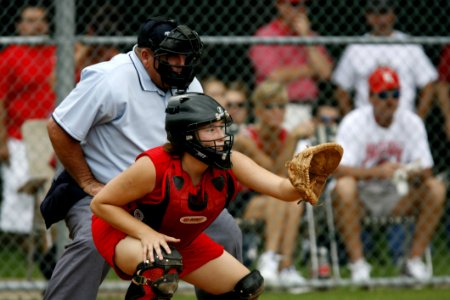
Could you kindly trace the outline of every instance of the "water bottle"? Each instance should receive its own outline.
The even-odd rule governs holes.
[[[325,247],[321,246],[318,250],[318,278],[321,279],[325,279],[330,278],[331,272],[329,260],[328,255],[328,249]]]

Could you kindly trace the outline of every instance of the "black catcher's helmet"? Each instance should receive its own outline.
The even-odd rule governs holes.
[[[233,137],[229,132],[229,127],[232,123],[232,119],[226,110],[216,101],[212,98],[202,93],[188,93],[180,95],[171,96],[166,112],[166,130],[168,138],[174,148],[187,152],[206,164],[215,166],[222,169],[227,169],[231,168],[231,162],[230,158],[233,141]],[[208,147],[203,146],[197,135],[197,130],[202,126],[222,120],[225,122],[225,136],[219,140],[224,140],[224,145],[216,144],[216,140],[214,140],[214,146]]]
[[[141,27],[138,37],[138,47],[149,47],[154,52],[155,58],[155,68],[160,75],[163,83],[182,91],[185,91],[195,76],[196,72],[196,66],[199,64],[203,48],[203,44],[198,34],[186,25],[179,25],[173,20],[169,20],[159,17],[148,19]],[[186,61],[184,66],[171,65],[161,57],[171,54],[182,54],[186,56]],[[171,67],[180,67],[182,72],[178,73],[173,71]]]

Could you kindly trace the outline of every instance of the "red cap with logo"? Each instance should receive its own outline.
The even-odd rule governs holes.
[[[394,90],[400,88],[400,83],[398,75],[395,71],[390,68],[386,67],[379,67],[371,74],[368,81],[369,83],[370,92],[377,93],[388,90]]]

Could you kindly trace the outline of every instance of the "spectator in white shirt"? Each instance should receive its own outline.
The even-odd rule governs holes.
[[[403,90],[399,77],[395,71],[386,67],[381,67],[371,74],[368,81],[370,92],[369,98],[371,105],[360,107],[347,114],[339,125],[336,140],[344,149],[343,158],[335,174],[336,182],[333,192],[333,203],[336,223],[349,255],[351,274],[354,281],[365,281],[369,279],[371,267],[364,259],[360,220],[364,214],[376,217],[413,215],[417,219],[411,246],[406,261],[404,270],[407,275],[420,280],[426,280],[432,277],[421,258],[435,231],[443,212],[446,192],[445,184],[432,174],[433,161],[430,151],[423,121],[414,113],[399,106],[399,100]]]
[[[388,66],[394,69],[398,74],[402,89],[399,104],[401,108],[405,108],[417,112],[423,120],[426,116],[431,105],[433,90],[433,84],[437,77],[436,70],[420,45],[406,44],[355,44],[347,46],[343,53],[332,76],[332,82],[337,86],[336,93],[343,114],[347,114],[351,109],[370,105],[367,80],[370,74],[377,68],[381,66]],[[393,28],[396,22],[396,16],[393,3],[389,0],[369,0],[366,9],[366,20],[371,29],[370,33],[365,33],[365,37],[374,37],[398,39],[406,39],[408,35]],[[420,89],[420,94],[416,106],[416,89]],[[354,92],[354,99],[352,103],[352,92]]]

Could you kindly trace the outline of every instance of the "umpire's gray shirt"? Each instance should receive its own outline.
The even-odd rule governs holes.
[[[82,71],[80,82],[55,110],[52,115],[55,121],[70,135],[81,143],[87,162],[97,180],[105,183],[129,166],[142,151],[158,146],[166,142],[165,121],[165,111],[171,92],[163,92],[152,81],[132,48],[130,52],[113,57],[110,61],[89,66]],[[198,80],[194,79],[188,90],[192,92],[202,92],[202,88]]]

